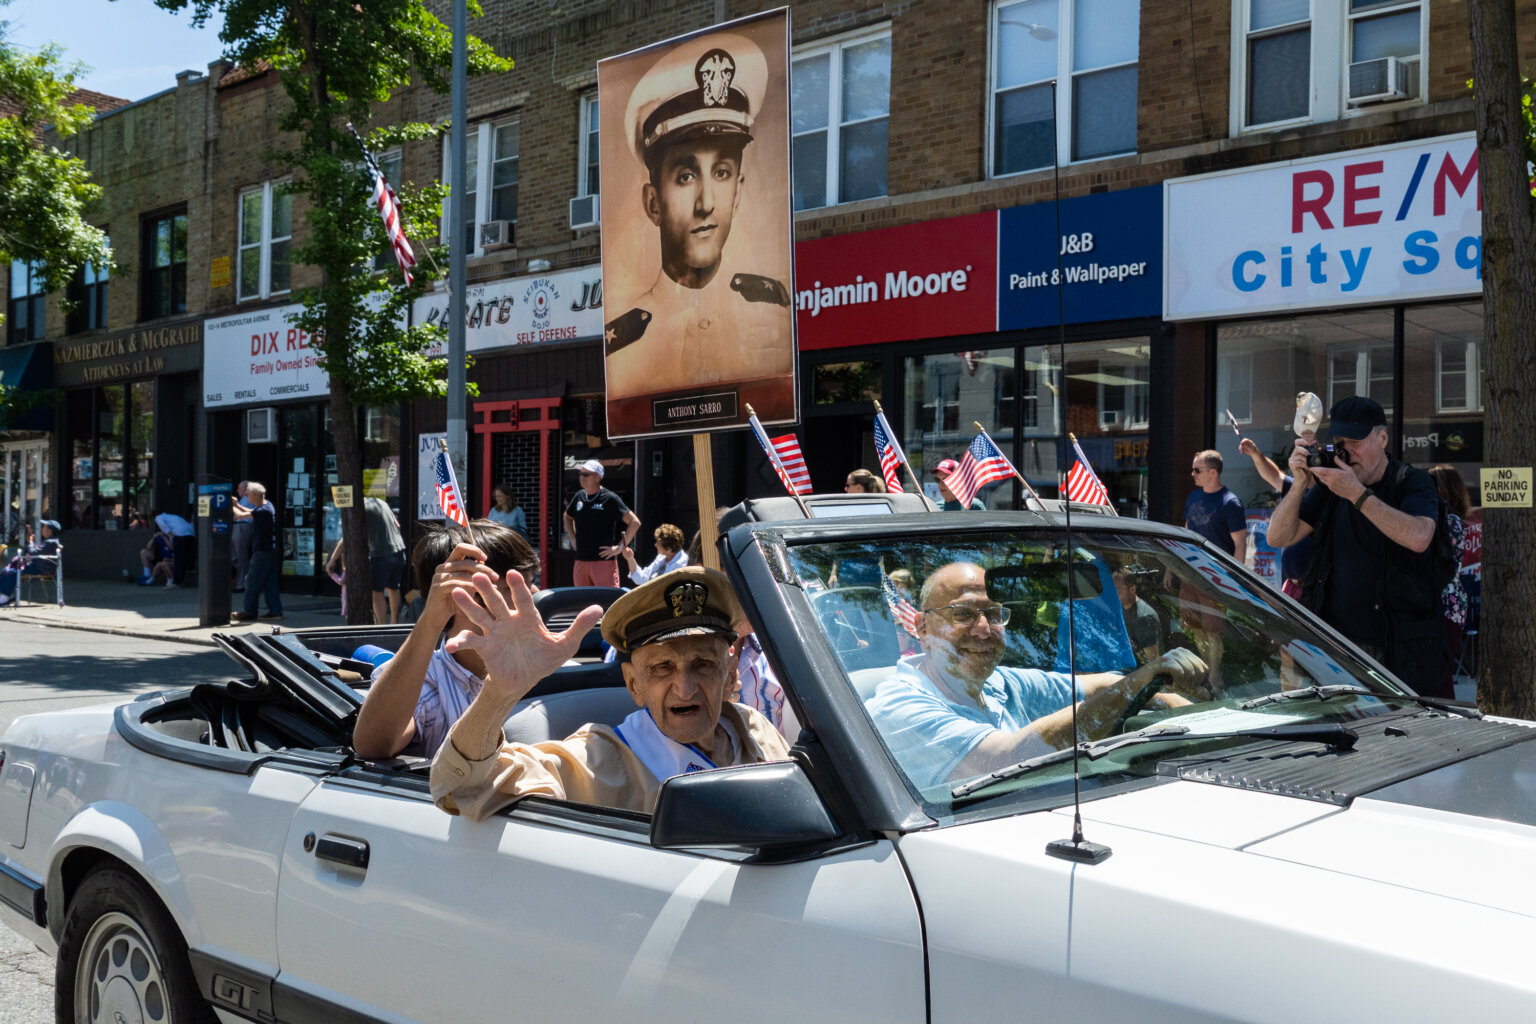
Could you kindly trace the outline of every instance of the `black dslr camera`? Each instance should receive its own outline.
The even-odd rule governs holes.
[[[1348,461],[1341,448],[1332,444],[1313,446],[1307,455],[1307,467],[1312,468],[1338,468],[1341,463],[1347,465]]]

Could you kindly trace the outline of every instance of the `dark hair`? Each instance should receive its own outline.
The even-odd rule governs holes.
[[[492,489],[493,507],[495,503],[494,498],[495,492],[500,491],[506,495],[511,508],[515,509],[519,507],[519,503],[516,493],[509,483],[498,483]]]
[[[468,530],[449,521],[441,528],[432,529],[418,540],[411,553],[411,565],[416,585],[424,589],[429,586],[436,569],[444,563],[458,544],[468,542],[482,549],[488,558],[486,564],[503,578],[510,572],[526,572],[536,575],[540,568],[537,556],[526,539],[516,531],[487,519],[477,519],[470,522]]]
[[[852,483],[860,486],[865,493],[886,493],[887,490],[882,480],[874,475],[869,469],[859,468],[852,471],[849,475],[849,479]]]
[[[1450,512],[1464,519],[1470,510],[1470,498],[1465,484],[1458,470],[1453,465],[1441,463],[1428,470],[1436,484],[1439,495],[1445,502]]]
[[[701,531],[696,530],[691,538],[688,549],[688,565],[702,565],[702,538]],[[716,537],[718,543],[719,536],[718,531],[719,523],[726,512],[730,511],[730,506],[720,506],[715,511],[715,522],[717,530]]]

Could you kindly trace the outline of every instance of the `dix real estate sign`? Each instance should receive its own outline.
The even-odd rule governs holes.
[[[1476,294],[1481,292],[1481,220],[1478,160],[1472,133],[1165,182],[1165,319],[1174,320]]]

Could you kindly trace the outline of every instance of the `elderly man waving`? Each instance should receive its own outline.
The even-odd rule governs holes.
[[[788,746],[773,725],[755,710],[724,700],[735,675],[732,624],[743,616],[728,579],[719,570],[692,566],[663,575],[619,598],[603,617],[603,636],[618,650],[625,682],[639,709],[616,727],[588,724],[564,740],[528,744],[506,743],[502,729],[505,718],[534,685],[568,659],[602,613],[595,605],[583,611],[564,634],[552,634],[543,626],[525,582],[512,574],[510,606],[488,576],[474,579],[483,607],[464,591],[454,591],[453,600],[481,632],[463,632],[447,642],[448,651],[475,650],[486,664],[485,686],[453,728],[433,763],[430,779],[433,799],[444,810],[480,820],[519,797],[534,795],[650,813],[665,778],[692,771],[788,758]]]

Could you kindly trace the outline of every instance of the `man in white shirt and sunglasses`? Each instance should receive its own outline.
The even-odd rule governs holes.
[[[881,683],[865,707],[902,769],[920,789],[976,776],[1073,742],[1071,706],[1074,690],[1068,673],[1002,666],[1010,609],[988,597],[984,569],[972,563],[955,562],[930,573],[921,590],[917,639],[923,651],[900,659],[895,674]],[[1123,676],[1113,672],[1077,676],[1078,727],[1085,739],[1105,735],[1132,698],[1158,675],[1172,676],[1172,685],[1150,699],[1157,706],[1188,704],[1182,691],[1207,700],[1200,688],[1207,666],[1189,650],[1173,650]]]

